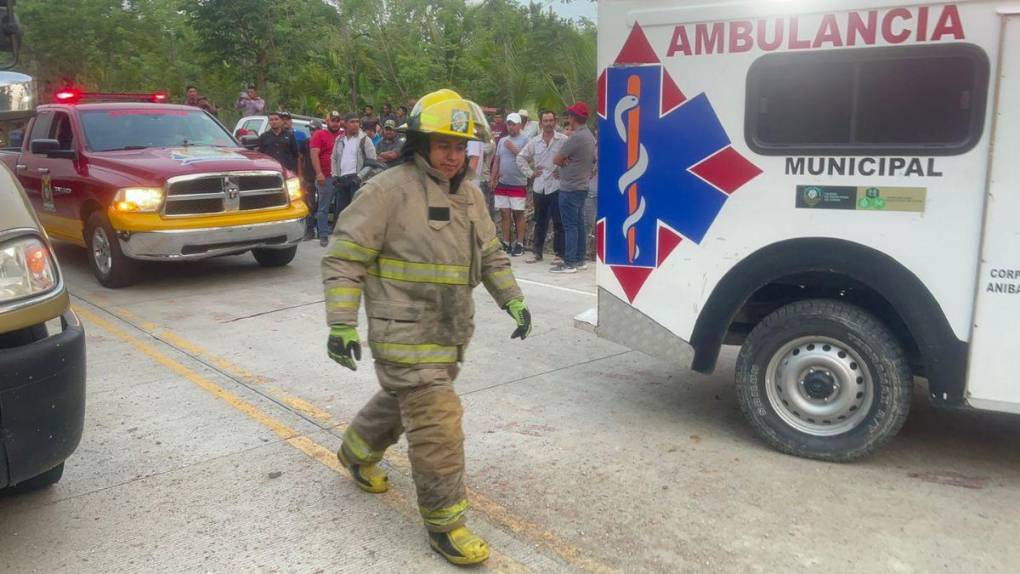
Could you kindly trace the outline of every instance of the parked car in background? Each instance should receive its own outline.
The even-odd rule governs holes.
[[[260,135],[269,129],[268,115],[253,115],[240,118],[236,124],[233,133],[237,138],[241,135]],[[303,130],[310,137],[310,133],[309,124],[313,118],[309,116],[297,115],[292,114],[293,126],[295,130]]]
[[[84,329],[69,305],[69,295],[48,238],[17,179],[7,167],[0,167],[0,489],[29,490],[53,484],[61,479],[65,461],[76,449],[82,436],[85,401],[85,344]],[[0,91],[10,94],[26,76],[0,71]],[[31,111],[12,110],[8,99],[0,112],[0,119],[16,121]]]

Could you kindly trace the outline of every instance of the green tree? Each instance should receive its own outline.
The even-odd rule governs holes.
[[[485,106],[504,108],[559,108],[580,99],[593,103],[595,88],[595,26],[589,22],[569,22],[537,3],[524,5],[512,0],[485,0],[479,3],[453,0],[19,0],[18,11],[25,30],[24,66],[47,91],[67,79],[89,89],[108,91],[167,90],[180,99],[185,85],[194,83],[222,109],[221,116],[229,125],[237,116],[231,105],[244,85],[254,82],[271,108],[320,115],[331,110],[354,111],[366,104],[405,103],[441,87],[452,87]]]

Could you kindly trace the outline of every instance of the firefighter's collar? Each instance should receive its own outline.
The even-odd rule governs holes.
[[[416,165],[427,175],[448,190],[449,189],[450,181],[448,177],[438,170],[432,167],[422,155],[416,153],[414,157]]]
[[[450,185],[449,179],[440,172],[429,165],[427,161],[419,154],[415,154],[415,162],[422,175],[422,183],[425,188],[428,207],[432,211],[450,208],[452,204],[473,204],[472,199],[468,193],[459,193],[453,194],[449,193]]]

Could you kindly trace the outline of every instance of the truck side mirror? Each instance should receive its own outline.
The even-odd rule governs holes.
[[[250,150],[255,150],[258,146],[258,136],[252,135],[244,135],[240,137],[240,142],[242,146]]]
[[[35,139],[30,142],[30,152],[35,155],[48,155],[49,153],[60,149],[60,145],[57,139]]]
[[[77,155],[76,151],[72,149],[63,149],[57,139],[35,139],[30,142],[30,152],[35,155],[41,155],[52,158],[76,159]]]

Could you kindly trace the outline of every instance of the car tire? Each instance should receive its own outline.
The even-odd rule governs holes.
[[[779,451],[801,457],[838,462],[848,462],[870,455],[896,435],[908,416],[913,384],[911,372],[902,344],[881,321],[861,308],[835,300],[806,300],[782,307],[761,321],[751,332],[739,353],[736,369],[736,391],[741,408],[756,433],[766,442]]]
[[[100,211],[95,211],[89,217],[86,223],[85,238],[90,266],[94,275],[103,286],[109,288],[118,288],[128,286],[137,282],[139,277],[139,262],[128,258],[122,251],[116,234],[105,214]]]
[[[295,258],[297,250],[297,245],[282,249],[271,249],[267,248],[253,249],[252,254],[259,264],[264,267],[279,267],[287,265]]]
[[[18,494],[30,492],[50,486],[57,483],[62,477],[65,464],[63,462],[55,467],[41,474],[4,489],[5,494]]]

